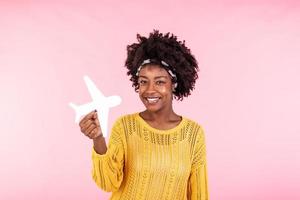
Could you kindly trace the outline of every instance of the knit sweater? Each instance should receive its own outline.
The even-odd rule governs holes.
[[[209,200],[207,169],[205,139],[203,130],[199,124],[183,116],[181,121],[176,127],[166,130],[160,130],[153,127],[146,122],[138,113],[124,115],[118,118],[114,124],[109,139],[107,153],[100,155],[92,147],[92,177],[98,187],[107,192],[112,192],[111,200]]]

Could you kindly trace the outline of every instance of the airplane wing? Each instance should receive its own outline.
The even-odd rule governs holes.
[[[101,91],[97,88],[93,81],[87,76],[84,76],[84,80],[88,89],[89,92],[93,100],[96,101],[102,99],[104,96]]]
[[[95,109],[97,109],[97,113],[100,124],[103,134],[104,138],[108,136],[108,122],[109,116],[108,118],[110,106],[111,107],[118,106],[121,102],[121,98],[119,96],[115,96],[105,97],[102,93],[88,76],[84,76],[84,80],[88,89],[89,92],[93,100],[92,102],[82,105],[78,106],[72,103],[68,104],[75,110],[76,114],[76,120],[74,121],[78,122],[81,116],[85,115]]]

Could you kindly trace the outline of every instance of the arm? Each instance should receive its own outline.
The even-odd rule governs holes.
[[[105,143],[105,139],[102,134],[101,136],[99,136],[93,139],[93,143],[95,152],[102,155],[103,154],[105,154],[107,150],[106,141]]]
[[[92,149],[92,163],[93,161],[92,175],[93,179],[97,185],[99,187],[105,191],[109,192],[118,190],[120,186],[123,179],[124,154],[124,144],[121,136],[123,129],[122,131],[120,120],[117,120],[114,125],[109,139],[108,148],[104,147],[105,141],[103,137],[98,138],[94,139],[94,146]]]
[[[202,129],[200,127],[195,145],[195,149],[194,151],[192,163],[191,172],[188,183],[188,199],[191,200],[209,200],[208,183],[207,169],[206,154],[206,148],[204,134]]]

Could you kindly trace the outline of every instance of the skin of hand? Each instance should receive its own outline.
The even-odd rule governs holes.
[[[102,133],[101,127],[99,121],[96,110],[93,111],[89,113],[81,120],[79,124],[81,131],[83,134],[91,139],[95,139],[99,137],[103,136]]]

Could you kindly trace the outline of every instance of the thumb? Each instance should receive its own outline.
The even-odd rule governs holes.
[[[93,117],[93,119],[97,119],[98,115],[97,117],[97,110],[95,110]]]

